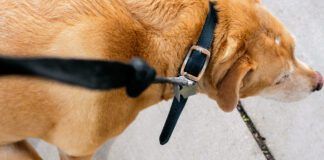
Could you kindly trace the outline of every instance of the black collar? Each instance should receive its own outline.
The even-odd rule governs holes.
[[[209,62],[210,56],[210,51],[214,37],[214,33],[218,20],[217,12],[214,7],[216,5],[210,2],[209,7],[209,12],[204,25],[199,39],[196,44],[192,46],[187,55],[184,61],[180,71],[180,75],[194,82],[198,82],[203,75],[206,69]],[[160,144],[165,145],[170,138],[182,111],[186,103],[188,98],[187,96],[179,95],[179,97],[174,99],[169,113],[160,136]],[[185,88],[184,86],[180,86],[181,89]]]
[[[210,3],[209,12],[204,25],[200,36],[196,44],[192,46],[186,57],[186,58],[181,68],[180,74],[185,77],[196,82],[199,81],[203,74],[209,62],[210,56],[210,51],[212,44],[214,36],[214,33],[218,19],[217,17],[217,13],[214,7],[214,4]]]

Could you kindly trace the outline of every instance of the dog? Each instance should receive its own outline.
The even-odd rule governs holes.
[[[110,60],[127,62],[133,57],[139,57],[143,59],[156,69],[158,76],[176,76],[189,48],[197,41],[209,9],[209,0],[147,0],[143,1],[129,0],[73,0],[69,1],[59,0],[39,0],[21,1],[3,0],[0,4],[0,51],[1,55],[30,57],[37,56],[53,56],[67,58],[76,58]],[[19,76],[0,77],[0,159],[13,160],[28,160],[41,159],[30,145],[26,142],[26,138],[33,137],[42,139],[58,147],[61,159],[70,160],[88,160],[104,142],[120,134],[135,118],[140,111],[161,101],[170,99],[173,95],[173,90],[171,85],[160,84],[151,86],[140,97],[133,99],[127,97],[124,89],[108,91],[96,91],[35,78]],[[211,59],[204,75],[198,83],[198,91],[215,100],[223,111],[229,112],[234,109],[239,99],[258,95],[281,101],[295,101],[304,98],[311,93],[321,89],[323,85],[323,79],[321,75],[299,60],[294,55],[294,39],[281,23],[264,8],[259,0],[220,0],[212,2],[218,13],[218,23],[214,33],[214,39],[211,51]]]

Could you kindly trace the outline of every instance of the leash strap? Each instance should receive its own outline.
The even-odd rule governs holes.
[[[155,83],[156,71],[145,63],[145,62],[139,59],[133,59],[130,64],[97,60],[62,59],[58,58],[18,58],[0,57],[0,76],[13,75],[18,75],[31,76],[55,80],[67,84],[85,87],[91,89],[102,90],[106,90],[124,87],[126,86],[126,90],[129,97],[137,97],[148,87],[153,83]]]
[[[214,7],[214,4],[210,3],[209,6],[209,12],[202,30],[201,34],[197,43],[189,52],[180,73],[182,75],[193,81],[197,82],[201,77],[208,64],[210,54],[208,55],[210,49],[212,45],[214,35],[214,31],[218,20],[217,17],[217,13]],[[183,110],[188,99],[188,97],[184,97],[180,94],[180,99],[175,97],[173,100],[170,110],[163,128],[161,134],[159,138],[160,144],[162,145],[166,144],[169,140],[171,136],[179,118]],[[182,86],[179,87],[182,89]]]

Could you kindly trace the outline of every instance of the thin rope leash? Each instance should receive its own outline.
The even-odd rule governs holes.
[[[269,160],[275,160],[274,156],[273,156],[268,147],[266,143],[265,142],[266,139],[262,136],[255,126],[253,122],[245,110],[244,107],[240,101],[238,105],[237,104],[237,109],[241,116],[241,117],[245,123],[251,133],[253,137],[257,143],[260,149],[263,153],[266,159]]]

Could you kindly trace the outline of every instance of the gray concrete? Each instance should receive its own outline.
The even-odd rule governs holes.
[[[190,100],[182,116],[171,140],[166,146],[159,146],[158,138],[167,114],[171,102],[163,102],[142,112],[137,118],[135,122],[120,136],[105,146],[96,157],[97,160],[102,160],[106,159],[113,160],[186,160],[260,160],[264,158],[246,127],[240,118],[238,112],[228,113],[223,113],[217,106],[215,102],[202,95],[198,95]],[[267,142],[275,157],[279,160],[319,160],[324,158],[324,93],[320,92],[315,94],[303,101],[297,103],[287,104],[279,103],[259,98],[251,98],[244,101],[246,108],[262,134],[267,138]],[[297,56],[321,72],[324,73],[324,0],[312,0],[308,1],[302,0],[263,0],[263,2],[275,15],[279,17],[295,36],[297,40]],[[44,159],[53,160],[57,159],[56,150],[52,147],[41,142],[33,140],[36,147],[41,152]]]

